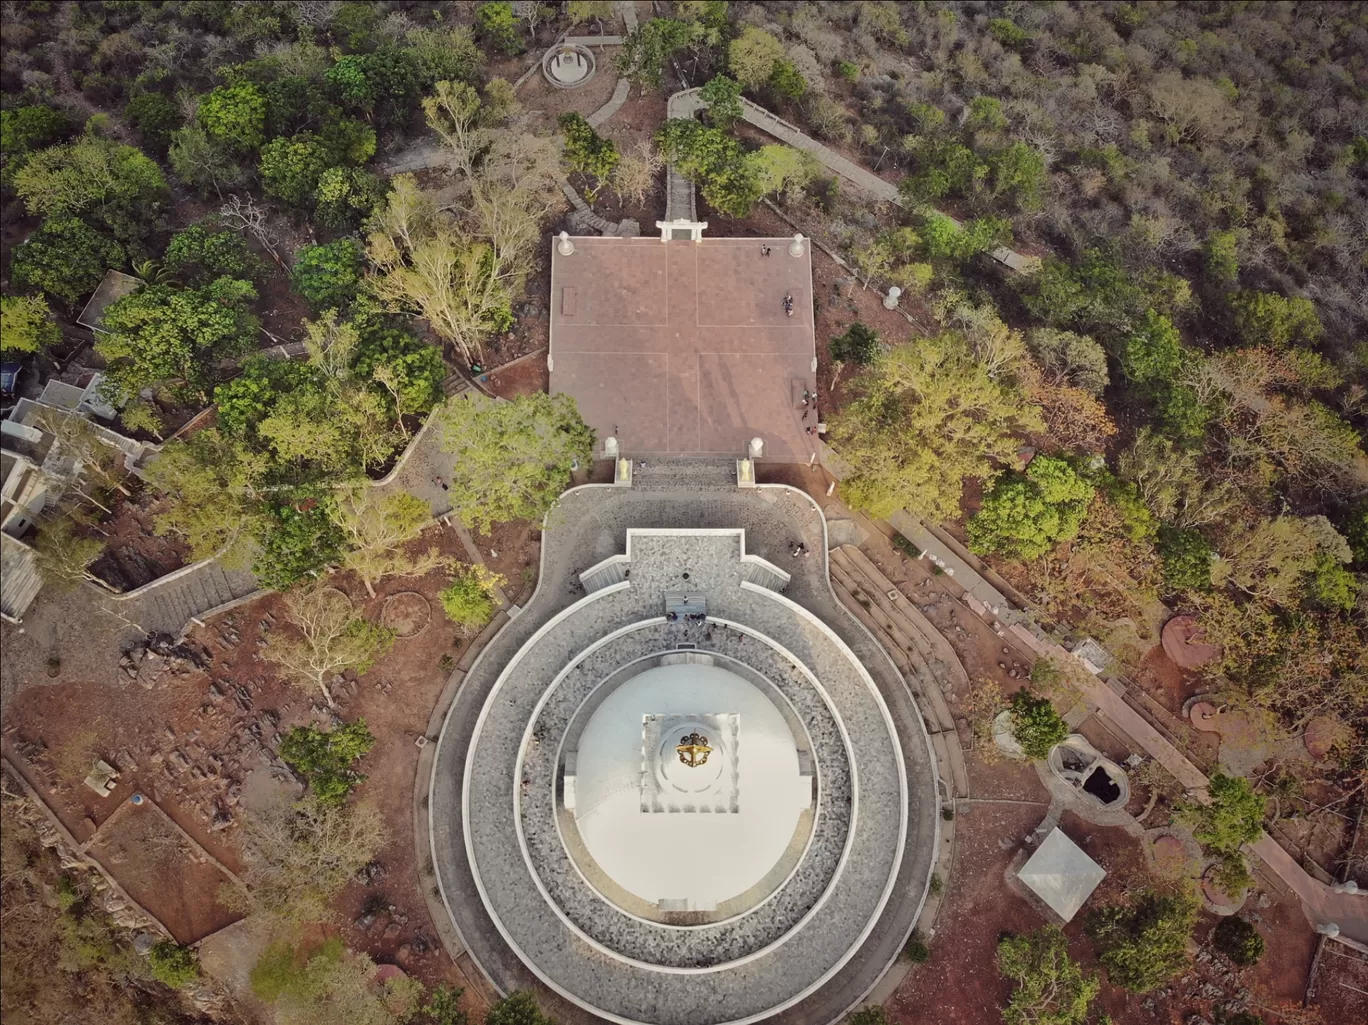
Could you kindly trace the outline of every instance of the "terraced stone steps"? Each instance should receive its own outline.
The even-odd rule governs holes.
[[[843,603],[880,641],[906,680],[922,713],[944,778],[951,784],[955,798],[969,797],[968,777],[961,742],[952,711],[942,689],[942,681],[951,683],[952,689],[969,688],[968,677],[952,648],[947,654],[936,641],[950,645],[859,549],[845,545],[831,550],[829,568],[834,589]]]

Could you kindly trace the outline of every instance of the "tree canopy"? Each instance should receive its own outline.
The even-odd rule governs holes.
[[[71,143],[53,146],[34,153],[14,176],[14,188],[31,214],[52,217],[78,216],[102,225],[122,241],[144,237],[158,208],[169,194],[165,178],[157,164],[137,149],[96,135],[87,135]]]
[[[593,433],[580,417],[572,396],[537,393],[497,402],[481,396],[455,398],[437,410],[435,427],[441,449],[451,457],[450,497],[454,513],[467,525],[486,531],[495,523],[515,519],[540,520],[568,485],[573,465],[587,465],[591,457]]]
[[[1092,1002],[1100,990],[1100,979],[1086,972],[1069,956],[1067,940],[1059,926],[1047,925],[1032,933],[1000,939],[997,950],[998,971],[1016,984],[1002,1016],[1004,1025],[1084,1025]]]
[[[859,396],[831,420],[831,435],[852,472],[841,482],[841,492],[852,505],[880,518],[900,509],[937,521],[957,517],[965,476],[990,477],[995,462],[1014,458],[1018,445],[1015,433],[1041,427],[1038,416],[1013,386],[993,378],[973,354],[963,334],[951,332],[894,346],[851,383]]]

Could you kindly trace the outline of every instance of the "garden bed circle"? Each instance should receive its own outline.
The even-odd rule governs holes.
[[[429,625],[431,617],[431,605],[426,597],[415,591],[401,591],[387,597],[381,611],[380,622],[382,626],[394,630],[398,638],[410,638],[421,634]]]

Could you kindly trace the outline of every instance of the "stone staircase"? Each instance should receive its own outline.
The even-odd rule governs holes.
[[[742,564],[742,580],[778,593],[782,593],[792,579],[788,574],[769,565],[758,561],[745,560]]]
[[[162,633],[179,638],[195,619],[200,619],[227,604],[261,592],[259,583],[250,570],[225,570],[216,559],[210,559],[185,567],[114,600],[126,604],[122,612],[127,618],[149,633]]]
[[[839,599],[860,620],[886,650],[907,683],[922,714],[942,776],[957,798],[969,797],[968,778],[959,730],[941,687],[967,694],[969,678],[950,644],[858,547],[843,545],[830,551],[830,580]]]
[[[586,594],[592,593],[627,579],[627,572],[631,565],[624,556],[615,556],[580,574],[579,578]]]
[[[701,458],[660,458],[647,460],[645,468],[638,461],[633,470],[633,488],[649,490],[717,490],[721,489],[736,490],[735,459]]]

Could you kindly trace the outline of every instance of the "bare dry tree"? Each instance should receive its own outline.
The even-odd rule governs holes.
[[[287,925],[323,921],[331,917],[330,901],[389,840],[380,812],[370,805],[325,805],[310,797],[300,801],[278,800],[260,809],[247,812],[238,839],[247,866],[242,876],[246,889],[229,885],[219,895],[220,902],[231,908]]]
[[[297,637],[277,635],[270,640],[264,652],[266,657],[282,667],[298,684],[318,686],[330,708],[337,707],[328,686],[328,678],[348,668],[364,673],[393,643],[393,632],[354,615],[351,600],[337,589],[314,583],[288,592],[284,599],[290,622],[300,631]]]

